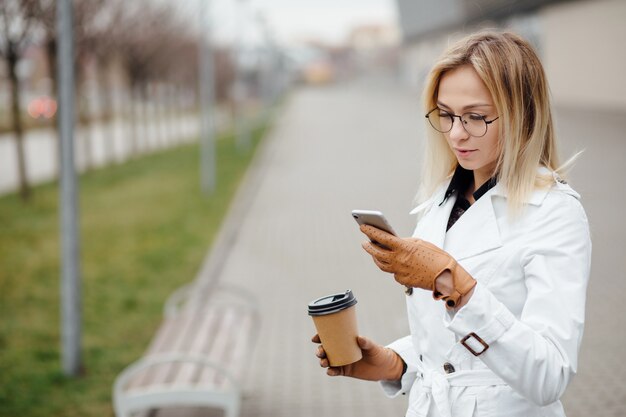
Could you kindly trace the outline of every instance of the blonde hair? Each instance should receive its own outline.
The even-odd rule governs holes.
[[[427,78],[424,93],[424,103],[426,112],[436,107],[439,83],[444,73],[468,64],[475,70],[490,92],[499,117],[499,152],[495,172],[496,178],[506,191],[510,211],[514,214],[519,214],[527,198],[535,188],[547,187],[555,181],[552,176],[540,176],[537,168],[542,165],[560,176],[572,160],[563,166],[559,166],[547,81],[541,62],[529,43],[517,35],[509,32],[484,31],[466,37],[450,47],[435,64]],[[423,201],[429,196],[448,178],[452,175],[457,165],[457,160],[442,134],[427,126],[428,137],[418,200]]]

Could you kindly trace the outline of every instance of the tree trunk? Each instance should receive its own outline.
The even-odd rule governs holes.
[[[47,56],[49,75],[52,81],[52,95],[56,98],[58,90],[58,86],[57,67],[56,69],[57,61],[56,57],[57,55],[57,50],[56,39],[52,38],[47,39],[45,44]]]
[[[178,117],[178,125],[180,132],[179,131],[180,136],[179,141],[186,143],[186,130],[185,117],[187,113],[186,100],[185,96],[186,92],[185,88],[181,85],[178,89],[179,106]]]
[[[163,128],[163,121],[160,112],[161,112],[160,93],[159,86],[158,82],[152,82],[150,85],[150,89],[149,100],[152,116],[152,125],[154,132],[155,149],[159,149],[164,147],[165,139],[166,134]]]
[[[168,128],[170,136],[170,140],[172,145],[176,144],[178,141],[176,129],[176,122],[177,114],[176,110],[177,94],[177,89],[175,84],[169,84],[167,90],[167,102],[168,124]]]
[[[115,151],[114,147],[115,135],[115,119],[113,109],[112,89],[108,87],[106,68],[106,64],[100,61],[96,72],[97,74],[98,88],[97,88],[101,111],[100,115],[102,130],[103,128],[103,137],[105,153],[104,157],[105,163],[112,163],[115,159]]]
[[[152,102],[154,122],[154,128],[156,129],[155,138],[156,136],[157,149],[164,148],[166,147],[167,139],[167,133],[165,129],[164,119],[162,113],[162,101],[160,85],[157,81],[152,86]]]
[[[168,87],[166,83],[158,83],[158,91],[159,111],[161,122],[161,128],[163,131],[163,144],[164,148],[170,147],[171,141],[171,132],[169,131],[168,114],[168,102],[167,87]]]
[[[160,115],[161,123],[161,127],[163,134],[162,138],[163,144],[163,148],[168,148],[171,141],[171,136],[169,130],[168,119],[167,98],[168,100],[167,91],[167,84],[163,83],[158,83],[157,88],[158,114]]]
[[[81,93],[87,90],[82,79],[83,77],[79,75],[77,82],[75,101],[78,106],[78,116],[80,131],[83,142],[83,168],[85,172],[93,168],[94,162],[92,141],[93,143],[93,134],[91,130],[89,103],[89,97]]]
[[[11,88],[12,92],[11,97],[12,119],[12,123],[16,141],[19,189],[20,195],[23,201],[28,201],[31,196],[31,189],[27,179],[25,152],[23,140],[23,130],[20,107],[20,92],[19,81],[17,76],[16,69],[18,58],[14,45],[9,44],[7,47],[8,51],[7,58]]]
[[[143,81],[140,86],[139,97],[140,95],[140,106],[142,113],[144,136],[144,140],[146,148],[146,153],[152,152],[152,144],[150,128],[150,121],[148,97],[148,86],[147,81]]]
[[[136,157],[139,152],[139,115],[135,101],[137,86],[133,81],[130,86],[128,95],[129,99],[129,103],[128,104],[130,108],[128,112],[128,117],[130,117],[130,122],[132,126],[131,152],[131,157]]]
[[[45,45],[48,65],[49,75],[52,82],[52,97],[58,102],[58,88],[57,65],[57,46],[55,37],[51,37],[46,40]],[[58,177],[60,171],[59,167],[60,159],[60,141],[58,124],[59,124],[57,115],[55,115],[54,121],[56,136],[57,146],[54,147],[56,153],[53,162],[54,170]]]

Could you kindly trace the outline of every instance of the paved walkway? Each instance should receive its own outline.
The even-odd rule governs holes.
[[[624,297],[626,293],[626,269],[623,264],[626,251],[626,220],[624,216],[626,201],[623,173],[626,162],[626,142],[623,137],[626,130],[626,114],[612,111],[598,111],[592,112],[569,109],[557,109],[557,130],[566,155],[578,150],[585,150],[572,172],[571,183],[582,196],[590,222],[593,246],[592,271],[587,300],[586,323],[579,364],[579,373],[564,396],[564,403],[569,417],[626,417],[626,362],[622,356],[626,342],[626,315],[624,311]]]
[[[410,235],[414,220],[408,213],[416,189],[423,118],[419,98],[382,79],[365,79],[355,83],[315,89],[300,89],[290,97],[248,180],[246,191],[241,193],[230,223],[239,227],[233,246],[213,252],[213,264],[219,264],[220,280],[246,286],[259,296],[263,321],[260,340],[251,362],[242,415],[246,417],[315,416],[402,416],[406,408],[406,397],[390,400],[384,397],[376,384],[348,379],[327,377],[313,356],[314,346],[309,340],[315,329],[305,310],[308,302],[319,296],[351,288],[359,301],[357,307],[360,332],[383,344],[407,333],[403,292],[391,278],[377,270],[360,247],[362,238],[349,213],[354,208],[382,209],[400,234]],[[591,219],[595,252],[588,313],[588,323],[579,374],[565,398],[568,416],[626,416],[626,368],[618,353],[625,342],[624,319],[618,308],[625,292],[625,274],[619,260],[625,252],[625,223],[617,210],[625,206],[623,185],[616,195],[613,185],[621,183],[620,166],[626,154],[624,142],[616,134],[622,130],[623,118],[601,115],[590,121],[574,111],[560,111],[561,133],[571,139],[565,148],[571,149],[581,144],[590,148],[577,167],[572,183],[582,194]],[[161,410],[158,416],[212,416],[211,411],[196,409]]]

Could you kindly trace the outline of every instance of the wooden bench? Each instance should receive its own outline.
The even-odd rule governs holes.
[[[127,417],[135,412],[171,406],[203,406],[223,409],[226,417],[235,417],[239,415],[244,377],[250,363],[252,350],[257,338],[260,322],[257,306],[253,295],[239,288],[221,285],[210,291],[211,295],[206,299],[207,289],[199,288],[196,282],[175,292],[166,303],[164,320],[147,351],[141,359],[127,367],[116,379],[113,389],[113,400],[116,417]]]

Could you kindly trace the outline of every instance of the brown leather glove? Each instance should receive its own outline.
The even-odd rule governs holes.
[[[372,240],[380,244],[365,242],[362,246],[373,258],[377,266],[385,272],[393,273],[396,281],[406,286],[420,288],[432,291],[434,299],[445,299],[447,307],[453,308],[457,305],[461,297],[466,295],[475,286],[476,282],[449,254],[431,243],[416,238],[400,238],[368,225],[362,225],[360,230]],[[454,288],[451,294],[444,295],[436,291],[435,280],[444,270],[449,270],[453,278]]]
[[[327,373],[330,376],[346,376],[364,380],[374,381],[389,380],[398,380],[402,377],[404,369],[404,362],[396,352],[389,348],[383,347],[364,337],[358,336],[357,341],[362,351],[362,359],[354,363],[338,367],[329,367],[329,363],[322,345],[317,348],[316,355],[320,360],[320,367],[328,368]],[[320,337],[316,334],[311,340],[315,343],[320,343]]]

